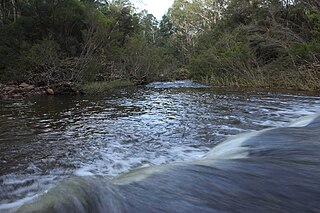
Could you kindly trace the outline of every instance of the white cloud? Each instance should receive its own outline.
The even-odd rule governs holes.
[[[161,20],[162,16],[167,12],[168,8],[172,5],[174,0],[136,0],[135,3],[135,4],[140,10],[145,9],[150,13],[154,15],[158,20]]]

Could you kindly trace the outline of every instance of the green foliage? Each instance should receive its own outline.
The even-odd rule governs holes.
[[[289,50],[290,54],[294,61],[298,61],[309,60],[310,58],[309,52],[310,53],[309,45],[301,43],[297,43],[292,45],[291,45]]]
[[[154,44],[157,42],[158,36],[158,22],[155,17],[151,14],[150,14],[145,10],[140,13],[140,26],[141,33],[145,40],[150,44]]]
[[[123,55],[123,62],[125,60],[126,70],[129,75],[128,77],[134,81],[148,82],[152,81],[157,78],[161,71],[162,67],[165,63],[163,56],[162,58],[163,53],[161,48],[148,44],[143,38],[142,36],[136,35],[138,36],[131,37],[128,41],[125,52]]]
[[[171,35],[175,33],[175,30],[172,22],[168,16],[166,15],[165,14],[162,18],[162,19],[159,26],[159,33],[164,39],[168,39]]]
[[[226,10],[222,19],[217,22],[211,29],[205,31],[198,36],[196,40],[196,45],[192,54],[189,66],[192,77],[198,80],[219,85],[277,87],[308,89],[319,88],[316,86],[320,83],[319,72],[320,59],[319,48],[319,10],[315,8],[315,4],[302,2],[298,1],[288,5],[283,1],[262,1],[258,0],[252,1],[242,0],[240,1],[231,1]]]
[[[129,0],[98,1],[92,0],[58,0],[54,1],[22,0],[0,5],[0,82],[13,81],[17,83],[25,81],[40,85],[47,85],[59,82],[70,82],[85,83],[98,81],[107,82],[125,79],[138,84],[159,80],[171,80],[189,77],[199,80],[220,85],[247,86],[267,86],[303,88],[316,88],[319,83],[320,51],[320,6],[317,0],[300,1],[268,0],[175,0],[173,5],[159,23],[154,16],[146,11],[136,13],[134,6]]]
[[[83,83],[97,81],[111,81],[119,79],[129,79],[139,83],[155,80],[164,73],[177,68],[174,53],[171,49],[175,43],[166,35],[162,35],[159,30],[157,19],[146,11],[136,15],[133,4],[127,0],[120,0],[104,2],[91,0],[62,0],[52,1],[22,0],[16,5],[10,4],[0,5],[0,81],[18,81],[24,81],[40,85],[52,84],[72,81]],[[13,78],[13,72],[17,79]]]
[[[253,54],[249,46],[248,38],[245,31],[241,26],[231,34],[222,34],[218,37],[208,38],[209,37],[215,34],[215,33],[204,36],[208,39],[214,39],[215,43],[211,43],[210,48],[205,48],[205,46],[199,45],[200,49],[192,56],[190,64],[192,76],[200,80],[206,79],[210,76],[215,76],[221,78],[228,78],[226,77],[238,78],[246,76],[247,78],[251,78],[252,72],[255,66]],[[205,39],[205,38],[202,38],[202,42]]]
[[[38,43],[34,44],[25,54],[25,58],[26,62],[33,66],[45,66],[49,67],[51,66],[55,66],[55,65],[59,59],[60,51],[60,47],[58,43],[54,41],[48,40],[43,40]]]
[[[309,15],[308,16],[308,21],[311,23],[312,27],[312,28],[311,32],[314,38],[315,37],[319,42],[320,40],[320,13],[318,9],[316,8],[312,8],[312,9]]]

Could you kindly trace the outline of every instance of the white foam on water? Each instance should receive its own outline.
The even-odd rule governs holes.
[[[27,177],[22,174],[18,175],[14,174],[10,174],[1,177],[2,183],[7,196],[11,197],[17,197],[16,199],[12,199],[4,200],[0,203],[0,212],[2,213],[9,212],[7,213],[15,212],[15,210],[25,203],[36,198],[40,195],[44,193],[55,185],[64,178],[63,178],[61,174],[60,178],[55,178],[55,175],[45,175],[37,174],[31,175]],[[23,198],[16,196],[18,195],[24,195]]]
[[[226,125],[220,125],[219,128],[220,129],[226,130],[235,131],[241,132],[245,130],[244,129],[236,127],[234,127]]]
[[[136,151],[134,146],[111,148],[99,151],[99,159],[95,160],[95,161],[88,164],[84,164],[73,173],[78,176],[84,176],[99,175],[108,176],[112,177],[139,167],[146,167],[165,164],[173,162],[178,162],[189,161],[199,159],[206,153],[209,151],[209,147],[191,147],[186,145],[178,144],[173,146],[169,143],[166,145],[162,144],[162,147],[156,148],[152,151]],[[118,146],[115,143],[114,146]]]
[[[114,183],[121,185],[143,180],[150,175],[168,168],[167,164],[174,162],[175,165],[180,162],[197,160],[203,157],[203,155],[209,151],[209,148],[205,147],[192,147],[184,145],[180,145],[170,147],[168,142],[168,147],[162,147],[158,150],[141,152],[132,154],[129,147],[126,151],[119,149],[114,149],[111,151],[106,150],[102,151],[100,150],[101,159],[97,160],[90,164],[87,164],[76,170],[74,174],[78,176],[85,176],[100,175],[112,177],[120,174],[120,176],[114,179]],[[132,150],[135,147],[131,147]]]
[[[94,174],[95,173],[91,172],[92,168],[87,166],[83,166],[85,167],[82,167],[76,170],[74,173],[76,176],[93,176]]]
[[[208,86],[194,82],[190,80],[180,80],[182,81],[166,82],[154,82],[147,85],[145,86],[152,88],[161,88],[166,89],[173,88],[208,88]]]
[[[10,194],[12,193],[17,194],[24,194],[26,195],[22,198],[14,201],[8,201],[5,203],[0,204],[0,211],[1,213],[8,212],[8,213],[15,212],[19,207],[25,203],[30,201],[36,198],[40,195],[39,191],[44,192],[42,191],[44,187],[40,187],[40,185],[47,185],[47,188],[50,188],[54,185],[50,184],[52,185],[45,184],[49,182],[52,183],[53,181],[52,177],[39,177],[35,176],[27,178],[26,180],[24,176],[7,175],[6,178],[3,178],[3,184],[8,186],[12,185],[13,188],[17,184],[25,184],[30,181],[32,183],[13,192],[7,193]]]
[[[14,212],[21,206],[26,203],[32,200],[37,198],[40,195],[34,195],[32,196],[28,196],[19,200],[9,203],[3,204],[0,205],[0,212],[5,213],[5,212],[9,213]]]
[[[73,159],[64,158],[67,162],[72,161],[69,172],[78,176],[103,175],[112,177],[139,167],[146,167],[174,162],[185,162],[196,163],[192,160],[212,162],[216,159],[230,159],[247,158],[249,148],[243,147],[243,143],[262,132],[252,132],[232,137],[214,148],[207,154],[208,146],[212,146],[224,136],[257,128],[286,126],[289,120],[312,113],[319,112],[318,107],[320,103],[319,98],[306,97],[304,101],[292,99],[290,94],[284,101],[283,94],[280,98],[274,97],[264,99],[251,97],[245,101],[236,95],[232,96],[228,95],[205,93],[201,94],[185,93],[178,94],[164,93],[160,90],[151,89],[146,93],[142,93],[142,98],[113,98],[103,101],[103,105],[99,105],[99,102],[94,101],[84,110],[81,104],[62,112],[65,125],[62,129],[61,135],[56,136],[51,133],[47,136],[54,136],[51,142],[56,143],[62,135],[70,139],[71,149],[76,151],[78,158]],[[26,198],[31,197],[47,188],[51,184],[57,184],[56,178],[61,179],[61,174],[57,173],[49,174],[54,180],[42,182],[41,167],[31,164],[27,167],[29,172],[36,173],[40,175],[31,177],[35,182],[28,185],[29,178],[21,177],[21,179],[5,180],[3,186],[13,188],[14,185],[22,185],[21,189],[10,192],[13,197],[19,197],[17,203],[23,203],[22,194]],[[189,81],[180,81],[176,82],[162,82],[154,83],[148,86],[152,88],[205,88],[206,86]],[[156,168],[146,168],[142,170],[134,170],[130,177],[123,178],[122,183],[142,180],[149,175],[167,168],[163,166],[156,166]],[[49,114],[43,114],[44,119],[40,120],[41,125],[52,124]],[[0,205],[3,208],[14,204],[10,198],[5,205]],[[302,126],[309,124],[311,121],[298,124]],[[175,124],[175,132],[170,124]],[[54,124],[59,126],[61,119]],[[21,105],[15,107],[20,109]],[[68,177],[69,173],[63,177]]]
[[[143,180],[151,175],[156,174],[154,173],[162,172],[176,164],[170,164],[168,165],[161,165],[145,168],[141,168],[133,170],[130,172],[117,176],[117,178],[113,179],[112,182],[113,183],[117,185],[124,185],[129,184],[133,182],[138,182]]]
[[[252,138],[260,135],[264,132],[269,130],[272,128],[268,128],[260,131],[249,132],[240,134],[234,136],[230,136],[227,140],[216,146],[207,154],[205,155],[203,159],[236,159],[247,158],[248,156],[248,152],[249,152],[248,148],[243,146],[243,143],[248,140]],[[291,127],[304,127],[308,125],[313,122],[316,118],[320,116],[320,114],[310,114],[312,115],[305,116],[292,122],[288,125],[284,126]]]
[[[248,157],[248,153],[249,151],[247,147],[242,146],[244,142],[250,139],[259,135],[263,132],[268,130],[261,130],[263,131],[258,131],[239,134],[240,135],[231,136],[225,141],[220,144],[216,146],[208,153],[204,156],[204,159],[237,159],[246,158]]]
[[[304,127],[308,125],[313,122],[316,118],[320,116],[320,114],[314,114],[306,116],[305,116],[301,118],[296,120],[297,121],[294,121],[287,126],[289,127]]]
[[[272,111],[263,113],[267,119],[253,120],[250,123],[257,125],[271,127],[280,127],[287,126],[291,122],[291,125],[295,125],[292,123],[297,123],[296,125],[300,124],[301,125],[296,127],[302,127],[309,124],[317,115],[314,115],[320,111],[313,106],[308,107],[303,105],[299,106],[289,105],[292,106],[286,109],[279,109]],[[310,120],[306,120],[305,119],[305,117],[308,117],[311,116]],[[306,121],[302,122],[304,120]]]
[[[287,125],[287,122],[285,121],[281,122],[279,121],[275,121],[268,120],[264,121],[258,121],[252,122],[253,124],[269,127],[278,127]]]

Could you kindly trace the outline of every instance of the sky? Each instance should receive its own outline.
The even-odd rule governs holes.
[[[172,5],[174,0],[135,0],[134,3],[138,8],[148,10],[148,12],[152,14],[159,20],[161,20],[162,16],[167,12],[168,8]]]

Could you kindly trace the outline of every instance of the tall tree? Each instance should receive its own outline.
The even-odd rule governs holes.
[[[155,44],[158,36],[158,22],[156,18],[156,17],[149,13],[145,10],[144,10],[139,14],[140,18],[140,24],[142,32],[142,34],[147,41],[148,42],[152,44]]]

